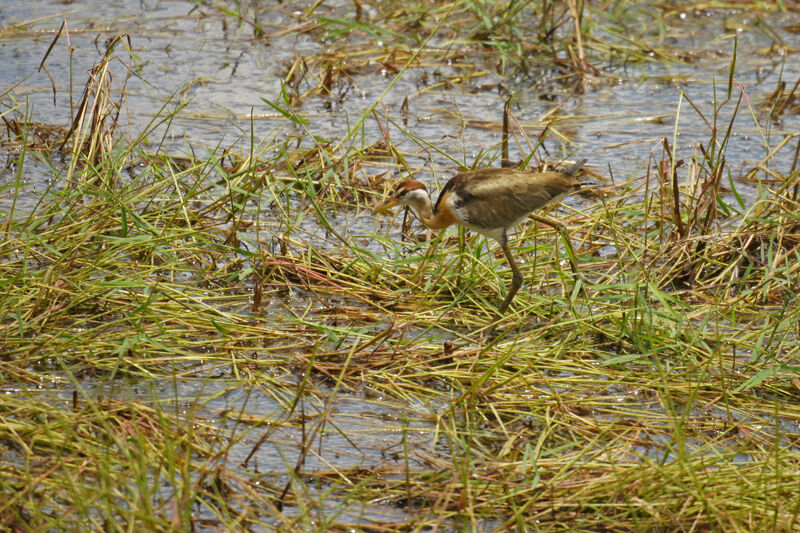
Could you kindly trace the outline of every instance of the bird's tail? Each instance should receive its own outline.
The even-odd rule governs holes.
[[[566,169],[561,171],[562,173],[570,175],[574,175],[578,173],[583,166],[588,160],[585,158],[575,163]]]

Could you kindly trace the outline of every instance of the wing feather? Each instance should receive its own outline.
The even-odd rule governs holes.
[[[569,174],[554,171],[533,173],[504,169],[493,168],[463,172],[456,175],[444,186],[434,209],[438,210],[443,198],[451,197],[452,207],[460,212],[468,225],[481,228],[507,228],[521,221],[532,212],[544,206],[578,190],[580,186],[580,180]]]

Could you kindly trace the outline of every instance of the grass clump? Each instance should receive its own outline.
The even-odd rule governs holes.
[[[68,128],[39,124],[15,101],[6,105],[4,148],[15,179],[4,185],[0,251],[0,457],[0,521],[10,530],[94,529],[469,530],[620,530],[689,529],[794,530],[800,510],[798,379],[798,173],[773,170],[778,147],[741,175],[763,181],[751,199],[726,161],[732,123],[743,108],[754,114],[733,76],[708,108],[686,91],[676,111],[675,136],[655,140],[640,174],[610,183],[594,168],[599,190],[564,207],[556,216],[568,226],[583,278],[577,288],[556,233],[531,223],[512,240],[527,282],[494,337],[486,331],[509,277],[498,251],[465,232],[429,236],[412,220],[374,218],[369,210],[393,184],[389,173],[448,175],[434,159],[445,150],[418,136],[374,99],[339,139],[323,139],[301,106],[355,75],[375,48],[357,40],[353,68],[323,54],[292,64],[279,94],[266,100],[281,122],[260,142],[246,135],[232,144],[177,154],[155,139],[167,138],[161,127],[183,117],[183,105],[168,101],[143,131],[123,138],[118,128],[127,93],[114,91],[107,74],[129,41],[119,38],[94,66]],[[519,29],[539,23],[537,50],[570,53],[548,65],[585,81],[598,49],[599,6],[540,2],[505,6],[463,2],[425,10],[397,7],[379,23],[309,16],[309,30],[334,41],[356,32],[409,46],[453,26],[474,28],[463,46],[492,48],[493,59],[520,66],[529,55]],[[396,72],[445,63],[450,56],[422,44],[411,52],[379,57]],[[501,136],[529,146],[532,162],[548,159],[549,135],[567,137],[557,123],[534,142],[507,125]],[[675,143],[688,108],[707,127],[705,139],[690,149]],[[52,185],[37,194],[27,190],[24,177],[33,164],[49,169]],[[474,156],[476,166],[510,159],[502,142]],[[377,120],[381,137],[366,140],[365,122]],[[331,76],[302,77],[299,69],[329,69]],[[243,13],[241,20],[266,32],[262,22]]]

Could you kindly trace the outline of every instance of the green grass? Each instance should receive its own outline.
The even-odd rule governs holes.
[[[722,110],[759,114],[740,95],[734,76],[711,95],[685,95],[675,114],[699,113],[708,127],[708,140],[695,149],[675,148],[674,138],[653,143],[642,173],[611,185],[600,178],[599,191],[554,214],[567,225],[583,277],[576,288],[562,243],[551,229],[530,223],[512,241],[526,280],[494,337],[487,330],[511,274],[493,242],[454,230],[430,240],[417,222],[400,238],[402,216],[373,218],[370,209],[392,185],[385,171],[413,172],[414,156],[388,137],[371,144],[360,137],[365,119],[387,120],[376,97],[339,139],[316,139],[314,119],[303,117],[295,106],[335,83],[331,78],[314,89],[291,81],[269,103],[293,130],[279,126],[263,141],[246,140],[188,157],[151,148],[151,128],[125,139],[107,113],[125,103],[102,73],[118,51],[110,50],[97,65],[87,112],[107,119],[80,123],[59,151],[67,131],[35,122],[20,104],[7,104],[6,149],[16,168],[15,180],[5,185],[0,248],[0,439],[0,527],[10,531],[243,529],[328,530],[696,530],[790,531],[800,527],[800,408],[798,279],[800,211],[796,170],[744,201],[725,161],[728,133]],[[442,63],[444,54],[421,46],[434,31],[472,27],[458,43],[520,68],[530,55],[520,30],[544,13],[535,47],[567,53],[574,20],[554,2],[510,3],[502,12],[490,1],[397,9],[375,23],[320,17],[312,29],[342,45],[355,33],[396,40],[413,50],[395,57],[402,69]],[[620,42],[600,43],[596,26],[627,23],[627,13],[581,9],[586,54],[628,54]],[[52,167],[53,184],[30,210],[18,208],[27,167],[34,161]],[[423,153],[438,148],[406,127],[397,129]],[[475,159],[489,164],[499,157],[497,145]],[[303,68],[316,68],[331,56],[308,58]],[[163,108],[147,128],[173,117]],[[363,44],[362,68],[377,51]],[[658,34],[648,25],[635,39]]]

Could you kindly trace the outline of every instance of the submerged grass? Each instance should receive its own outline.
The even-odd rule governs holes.
[[[93,71],[69,132],[37,124],[15,103],[6,112],[6,151],[17,178],[2,193],[13,198],[27,193],[22,177],[32,158],[52,168],[53,183],[26,212],[7,201],[0,247],[0,377],[0,455],[1,522],[8,530],[141,529],[421,530],[434,528],[474,530],[796,530],[800,511],[799,311],[800,215],[797,172],[771,175],[752,202],[743,201],[724,159],[729,129],[721,111],[742,106],[732,79],[710,110],[683,95],[708,126],[708,140],[690,153],[675,144],[684,103],[677,107],[676,136],[654,143],[644,172],[561,211],[579,258],[582,291],[571,278],[566,253],[554,232],[531,223],[520,230],[513,242],[527,281],[495,337],[486,330],[507,285],[503,257],[480,237],[454,232],[429,238],[413,221],[399,235],[388,217],[372,221],[371,207],[390,186],[384,171],[410,168],[412,157],[389,138],[356,146],[357,128],[335,148],[313,135],[313,124],[293,110],[297,100],[313,96],[295,80],[269,105],[299,129],[189,157],[173,155],[145,140],[180,112],[163,110],[133,141],[118,138],[113,110],[124,109],[124,92],[115,99],[103,74],[123,40],[116,40]],[[494,3],[441,4],[435,13],[398,9],[393,30],[320,18],[330,40],[357,27],[369,35],[425,41],[409,31],[451,8],[455,23],[474,27],[472,47],[496,43],[508,64],[521,64],[528,51],[511,54],[524,2],[497,13]],[[539,3],[541,47],[557,47],[584,73],[586,54],[563,32],[585,26],[583,3]],[[433,148],[407,132],[422,152]]]

